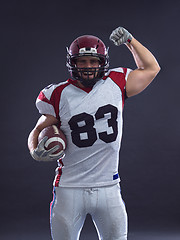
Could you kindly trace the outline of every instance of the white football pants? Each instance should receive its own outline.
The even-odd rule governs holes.
[[[127,215],[124,203],[121,196],[119,184],[115,184],[117,185],[95,188],[65,188],[59,187],[55,188],[55,192],[53,201],[51,204],[51,232],[53,240],[78,240],[87,214],[89,213],[92,217],[94,223],[100,240],[127,240]]]

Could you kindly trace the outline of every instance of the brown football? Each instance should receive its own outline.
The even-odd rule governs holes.
[[[52,148],[57,145],[59,145],[60,148],[55,152],[51,155],[55,156],[58,155],[61,151],[66,149],[67,143],[67,142],[66,138],[64,134],[56,125],[52,125],[45,128],[41,131],[38,137],[38,144],[46,135],[48,138],[45,143],[45,149],[48,150]]]

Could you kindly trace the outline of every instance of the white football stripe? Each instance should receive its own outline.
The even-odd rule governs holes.
[[[58,130],[57,126],[53,125],[52,126],[55,134],[59,134],[59,130]]]
[[[52,137],[48,139],[45,143],[45,145],[46,149],[49,145],[51,143],[56,141],[61,143],[63,147],[63,151],[64,150],[66,146],[65,147],[65,143],[64,140],[58,137]]]

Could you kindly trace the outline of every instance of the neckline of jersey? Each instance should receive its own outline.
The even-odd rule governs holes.
[[[78,88],[86,92],[87,93],[88,93],[93,89],[91,87],[87,87],[81,88],[81,87],[77,85],[77,80],[68,79],[68,82]]]

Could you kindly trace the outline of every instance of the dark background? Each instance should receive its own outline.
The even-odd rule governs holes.
[[[50,240],[49,223],[49,203],[52,198],[52,184],[56,163],[41,164],[36,162],[31,158],[27,146],[27,137],[39,117],[35,104],[36,97],[41,89],[53,82],[65,81],[69,76],[65,65],[66,55],[66,48],[78,35],[91,34],[100,37],[110,49],[109,51],[111,67],[116,67],[120,66],[134,68],[136,67],[130,52],[125,45],[118,47],[114,46],[109,40],[109,36],[114,29],[119,26],[124,26],[143,44],[154,54],[161,66],[161,72],[147,89],[140,94],[127,100],[124,109],[124,131],[121,151],[120,169],[122,193],[127,208],[129,219],[129,239],[159,239],[163,236],[169,236],[168,240],[178,237],[178,229],[180,221],[180,198],[179,181],[180,156],[179,141],[180,134],[179,89],[180,85],[179,74],[179,39],[180,35],[179,26],[179,16],[180,5],[179,1],[86,1],[32,1],[1,1],[0,11],[1,39],[1,91],[1,172],[0,176],[1,192],[1,208],[0,239],[16,239],[20,240],[37,239]],[[81,239],[97,239],[95,229],[88,215],[82,232]]]

